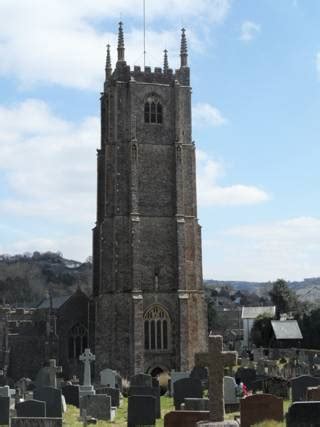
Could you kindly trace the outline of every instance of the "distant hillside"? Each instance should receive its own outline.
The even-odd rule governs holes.
[[[50,289],[53,296],[70,294],[76,290],[78,286],[89,295],[91,294],[92,282],[92,265],[90,261],[84,263],[64,258],[61,253],[46,252],[44,253],[34,252],[33,254],[13,255],[0,255],[0,300],[13,304],[15,303],[24,304],[36,303],[48,295]],[[229,287],[235,292],[249,293],[253,293],[260,297],[266,296],[272,285],[271,282],[222,281],[214,280],[205,280],[204,283],[207,288],[213,288],[218,289],[224,287]],[[301,300],[313,302],[320,301],[320,278],[310,278],[300,282],[289,282],[289,286],[298,294]]]
[[[65,259],[60,253],[47,252],[43,253],[35,252],[32,254],[16,255],[12,256],[4,255],[0,255],[0,300],[13,304],[17,302],[26,304],[38,302],[47,295],[50,289],[53,296],[65,295],[74,292],[79,285],[82,290],[89,294],[91,293],[91,278],[92,266],[90,262],[82,263],[72,260]]]

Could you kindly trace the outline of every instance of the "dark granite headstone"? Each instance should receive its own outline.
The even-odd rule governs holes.
[[[120,390],[117,388],[108,387],[104,387],[102,388],[96,389],[96,394],[103,394],[107,395],[111,397],[111,405],[114,407],[119,407],[120,405]]]
[[[295,402],[290,406],[286,417],[287,421],[287,427],[304,427],[309,426],[316,427],[320,427],[320,401],[306,401],[304,402]]]
[[[64,396],[67,404],[69,404],[77,407],[78,409],[79,407],[79,386],[77,385],[66,385],[62,387],[62,393]]]
[[[34,418],[24,417],[18,418],[20,417],[15,417],[11,419],[11,427],[63,427],[62,418]]]
[[[185,407],[184,410],[199,411],[209,411],[209,399],[207,398],[185,398],[184,403],[185,403]]]
[[[29,400],[19,403],[17,403],[15,407],[16,409],[17,417],[46,417],[46,404],[44,401],[34,400]]]
[[[320,385],[320,378],[313,377],[311,376],[304,375],[302,376],[291,379],[292,393],[292,400],[293,402],[302,401],[306,400],[307,388],[309,387],[313,387],[319,385]]]
[[[147,374],[139,374],[132,376],[130,379],[130,386],[145,386],[152,387],[152,376]]]
[[[142,426],[146,425],[147,426],[151,426],[155,425],[156,421],[156,410],[155,397],[151,396],[128,396],[128,427]]]
[[[62,395],[61,390],[56,389],[51,387],[45,387],[34,390],[34,399],[46,402],[46,413],[47,417],[58,418],[62,418]]]
[[[106,395],[97,394],[95,395],[87,395],[80,398],[80,414],[83,415],[83,410],[87,410],[86,411],[87,416],[90,416],[99,420],[104,420],[108,421],[111,420],[111,397]]]
[[[289,397],[289,387],[288,382],[286,379],[279,377],[268,377],[270,378],[266,378],[263,382],[263,392],[266,393],[274,395],[278,397],[282,397],[284,399],[288,399]]]
[[[5,425],[9,424],[10,412],[10,397],[0,397],[0,425],[4,424]]]
[[[205,367],[194,367],[191,372],[190,374],[190,378],[199,379],[204,387],[207,388],[208,382],[208,369]]]
[[[155,398],[156,412],[156,418],[161,418],[160,401],[160,393],[157,389],[153,387],[141,386],[133,386],[128,389],[128,396],[152,396]]]
[[[180,410],[180,405],[183,403],[185,398],[203,398],[203,390],[201,382],[199,379],[189,378],[185,378],[177,381],[173,384],[174,390],[174,405],[176,410]]]

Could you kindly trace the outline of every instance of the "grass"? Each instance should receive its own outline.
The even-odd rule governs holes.
[[[112,422],[102,421],[98,421],[97,426],[100,427],[127,427],[127,399],[125,398],[123,402],[121,407],[117,409],[115,420]],[[83,423],[79,421],[79,409],[73,406],[69,405],[67,407],[67,411],[64,415],[64,427],[82,427]],[[161,412],[162,418],[156,421],[156,427],[163,427],[164,423],[163,419],[165,414],[173,410],[174,410],[173,399],[167,396],[161,396]],[[265,422],[256,424],[252,427],[285,427],[285,422],[279,423],[272,421],[265,421]],[[239,412],[233,412],[225,415],[225,420],[233,420],[235,416],[240,416]],[[286,413],[291,402],[288,400],[284,402],[284,413]]]
[[[98,421],[97,426],[100,427],[127,427],[127,399],[125,398],[121,407],[117,409],[115,420],[112,422],[102,421]],[[83,423],[79,419],[79,409],[71,405],[67,405],[67,411],[64,415],[64,427],[82,427]],[[163,427],[164,423],[163,419],[165,414],[170,411],[174,410],[173,402],[172,398],[165,396],[161,396],[161,412],[162,418],[156,421],[156,427]]]

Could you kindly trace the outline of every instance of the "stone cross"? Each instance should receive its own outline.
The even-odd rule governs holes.
[[[209,338],[209,353],[199,353],[195,355],[195,365],[199,367],[208,367],[209,373],[209,400],[210,420],[216,422],[220,422],[224,421],[224,367],[236,365],[237,361],[237,352],[223,352],[223,340],[222,336],[218,336],[211,335]]]
[[[57,388],[57,381],[56,374],[58,373],[62,373],[62,367],[60,366],[56,366],[56,360],[54,359],[50,359],[49,362],[49,369],[48,367],[49,374],[49,378],[50,386],[56,388]]]
[[[83,385],[86,386],[91,386],[91,368],[90,364],[95,360],[95,355],[92,354],[90,350],[90,349],[87,348],[82,355],[79,356],[79,360],[83,362],[84,364],[84,378]]]

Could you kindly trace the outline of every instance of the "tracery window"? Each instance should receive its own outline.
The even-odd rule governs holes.
[[[164,351],[168,350],[169,346],[170,320],[168,313],[165,309],[158,305],[153,305],[145,312],[144,317],[144,346],[145,350],[154,351]]]
[[[163,121],[163,109],[161,104],[159,100],[154,96],[150,96],[146,101],[144,107],[144,115],[145,123],[152,123],[161,124]]]
[[[79,359],[79,357],[84,351],[88,346],[88,333],[87,328],[80,324],[77,324],[70,329],[68,336],[68,351],[69,359]]]

